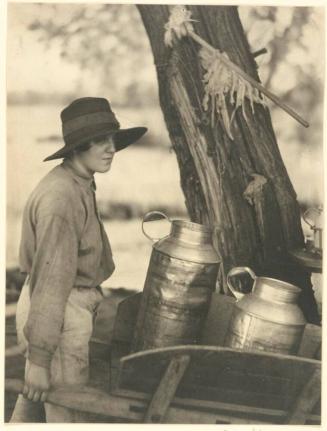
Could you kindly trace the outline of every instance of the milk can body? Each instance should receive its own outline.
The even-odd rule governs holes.
[[[251,269],[246,267],[237,267],[228,272],[227,281],[229,287],[237,298],[232,314],[225,341],[225,346],[249,350],[258,350],[285,354],[296,355],[298,351],[301,341],[306,322],[303,314],[297,303],[297,298],[301,289],[289,283],[266,277],[257,277]],[[247,271],[255,281],[251,293],[245,294],[235,291],[231,282],[231,277]]]
[[[206,318],[212,294],[215,289],[219,261],[218,256],[212,245],[212,231],[210,227],[182,220],[172,220],[170,234],[154,243],[146,278],[135,330],[132,350],[136,351],[153,348],[184,344],[195,344],[199,342],[204,323]]]

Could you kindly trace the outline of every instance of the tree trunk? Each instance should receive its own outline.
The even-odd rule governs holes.
[[[205,112],[202,106],[204,93],[203,74],[198,54],[199,46],[187,36],[175,42],[172,49],[164,45],[164,25],[169,20],[170,5],[137,5],[150,40],[158,77],[160,102],[172,144],[176,154],[180,171],[181,185],[186,201],[186,206],[192,221],[209,224],[216,227],[215,244],[221,257],[219,288],[226,291],[225,282],[226,274],[233,266],[251,266],[258,275],[271,276],[295,283],[302,288],[301,304],[309,321],[317,321],[317,313],[308,271],[292,263],[287,251],[304,245],[301,226],[299,205],[278,148],[268,109],[256,103],[254,115],[247,99],[245,108],[248,121],[244,120],[241,109],[237,109],[232,128],[234,141],[227,136],[220,118],[213,127],[210,112]],[[194,20],[195,32],[213,46],[227,53],[232,61],[259,82],[257,67],[249,48],[238,14],[237,8],[232,6],[188,6]],[[254,173],[262,176],[263,183],[260,187],[253,187],[246,199],[244,193],[250,184],[255,186]]]

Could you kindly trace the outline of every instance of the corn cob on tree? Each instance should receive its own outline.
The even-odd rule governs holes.
[[[255,80],[259,82],[256,63],[248,45],[238,14],[237,8],[233,6],[187,6],[189,20],[180,38],[169,29],[172,7],[167,5],[137,5],[150,41],[157,72],[160,102],[171,141],[179,164],[181,184],[190,218],[194,222],[209,224],[216,227],[214,240],[221,259],[219,289],[226,292],[226,273],[234,266],[251,266],[257,274],[275,277],[294,283],[302,288],[300,303],[308,320],[316,323],[318,319],[309,273],[291,260],[287,251],[304,246],[304,241],[297,198],[279,151],[265,99],[250,86],[238,81],[228,86],[231,75],[226,77],[226,68],[216,64],[215,70],[211,69],[210,57],[195,40],[187,36],[187,27],[191,26],[199,37],[221,52]],[[210,86],[213,82],[216,87],[216,97],[210,97]]]

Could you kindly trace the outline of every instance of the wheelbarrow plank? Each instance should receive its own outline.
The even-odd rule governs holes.
[[[164,419],[170,404],[175,394],[177,388],[183,376],[190,361],[190,355],[182,355],[180,356],[176,356],[172,358],[153,396],[144,419],[144,423],[162,423]]]
[[[305,424],[307,418],[310,413],[319,399],[321,395],[320,383],[321,381],[321,369],[317,368],[312,374],[310,378],[306,383],[297,398],[287,423],[292,424]]]
[[[262,417],[262,422],[269,423],[275,420],[281,420],[281,423],[285,421],[289,415],[289,412],[285,410],[266,408],[253,407],[246,405],[238,405],[234,403],[229,403],[203,400],[186,398],[182,398],[175,396],[171,402],[171,406],[174,406],[187,408],[191,408],[208,412],[215,413],[219,412],[227,414],[233,411],[243,415],[249,416],[254,415]],[[111,393],[118,397],[140,400],[151,401],[151,394],[136,391],[117,389]],[[320,415],[310,414],[306,417],[311,423],[320,424]]]
[[[153,394],[164,372],[172,358],[177,355],[190,355],[191,361],[176,392],[176,397],[192,399],[199,401],[210,401],[220,403],[228,403],[238,405],[246,405],[253,408],[282,410],[288,412],[314,370],[321,368],[321,362],[316,360],[276,354],[244,351],[221,347],[207,346],[177,346],[169,348],[155,349],[136,353],[122,358],[118,382],[115,392],[122,390],[128,390]],[[319,403],[316,411],[319,415]],[[317,384],[318,391],[320,391],[319,384]],[[234,414],[237,415],[237,407]]]

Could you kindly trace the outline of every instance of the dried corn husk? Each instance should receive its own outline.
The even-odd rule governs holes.
[[[205,71],[203,78],[205,89],[205,94],[203,100],[203,106],[205,111],[209,110],[209,104],[211,107],[211,121],[213,127],[215,120],[215,113],[221,116],[227,134],[232,140],[231,126],[235,113],[238,107],[242,107],[242,113],[247,122],[244,99],[247,97],[251,103],[252,112],[254,112],[254,103],[266,104],[264,96],[254,87],[227,64],[221,60],[221,55],[228,59],[228,55],[212,48],[210,50],[202,47],[200,51],[200,57],[202,65]],[[192,23],[196,20],[191,19],[191,12],[182,5],[177,5],[172,8],[169,20],[165,26],[166,31],[164,39],[167,46],[172,46],[174,34],[180,38],[194,31]],[[235,107],[230,117],[226,103],[226,98],[229,92],[229,102]]]
[[[173,35],[175,34],[177,38],[182,38],[180,37],[186,36],[188,31],[193,31],[193,27],[192,22],[197,21],[191,18],[191,12],[187,10],[185,6],[181,5],[177,5],[172,8],[169,20],[165,25],[165,30],[166,30],[164,38],[165,43],[168,47],[173,45]]]
[[[232,138],[230,127],[237,108],[241,105],[244,118],[247,122],[244,100],[245,97],[249,98],[253,113],[254,107],[253,102],[259,103],[266,106],[266,101],[265,96],[271,100],[301,124],[305,127],[309,127],[309,123],[305,120],[289,106],[282,101],[274,94],[268,90],[244,71],[238,66],[229,60],[228,56],[224,57],[225,53],[221,53],[196,34],[193,29],[191,22],[196,20],[191,19],[191,12],[187,10],[185,6],[177,5],[172,8],[170,17],[168,22],[165,26],[166,31],[165,36],[165,43],[172,47],[174,34],[179,38],[185,36],[189,36],[211,54],[213,58],[212,61],[208,61],[209,67],[213,62],[220,71],[225,70],[217,63],[217,56],[224,63],[226,74],[232,74],[231,82],[232,81],[231,87],[228,91],[229,81],[224,75],[222,78],[224,83],[217,86],[213,84],[209,85],[213,91],[207,92],[204,98],[204,106],[207,106],[209,97],[211,97],[211,104],[222,117],[228,134]],[[230,91],[230,99],[236,105],[230,119],[226,106],[226,102],[221,99],[221,90],[223,95]],[[219,73],[214,71],[208,74],[214,82],[218,81],[213,77]],[[212,111],[212,125],[214,122],[214,115],[215,111]],[[234,100],[234,94],[236,91],[236,100]]]
[[[201,63],[205,71],[203,78],[205,93],[203,100],[203,107],[206,112],[209,108],[209,101],[214,112],[221,116],[227,134],[232,140],[231,126],[235,112],[238,107],[242,107],[242,112],[246,121],[248,121],[245,110],[245,96],[249,99],[252,111],[254,113],[254,103],[266,104],[264,96],[254,87],[221,60],[221,55],[228,59],[228,55],[217,50],[213,51],[201,47],[200,54]],[[234,111],[230,117],[226,103],[226,99],[229,94],[229,103],[234,105]]]

